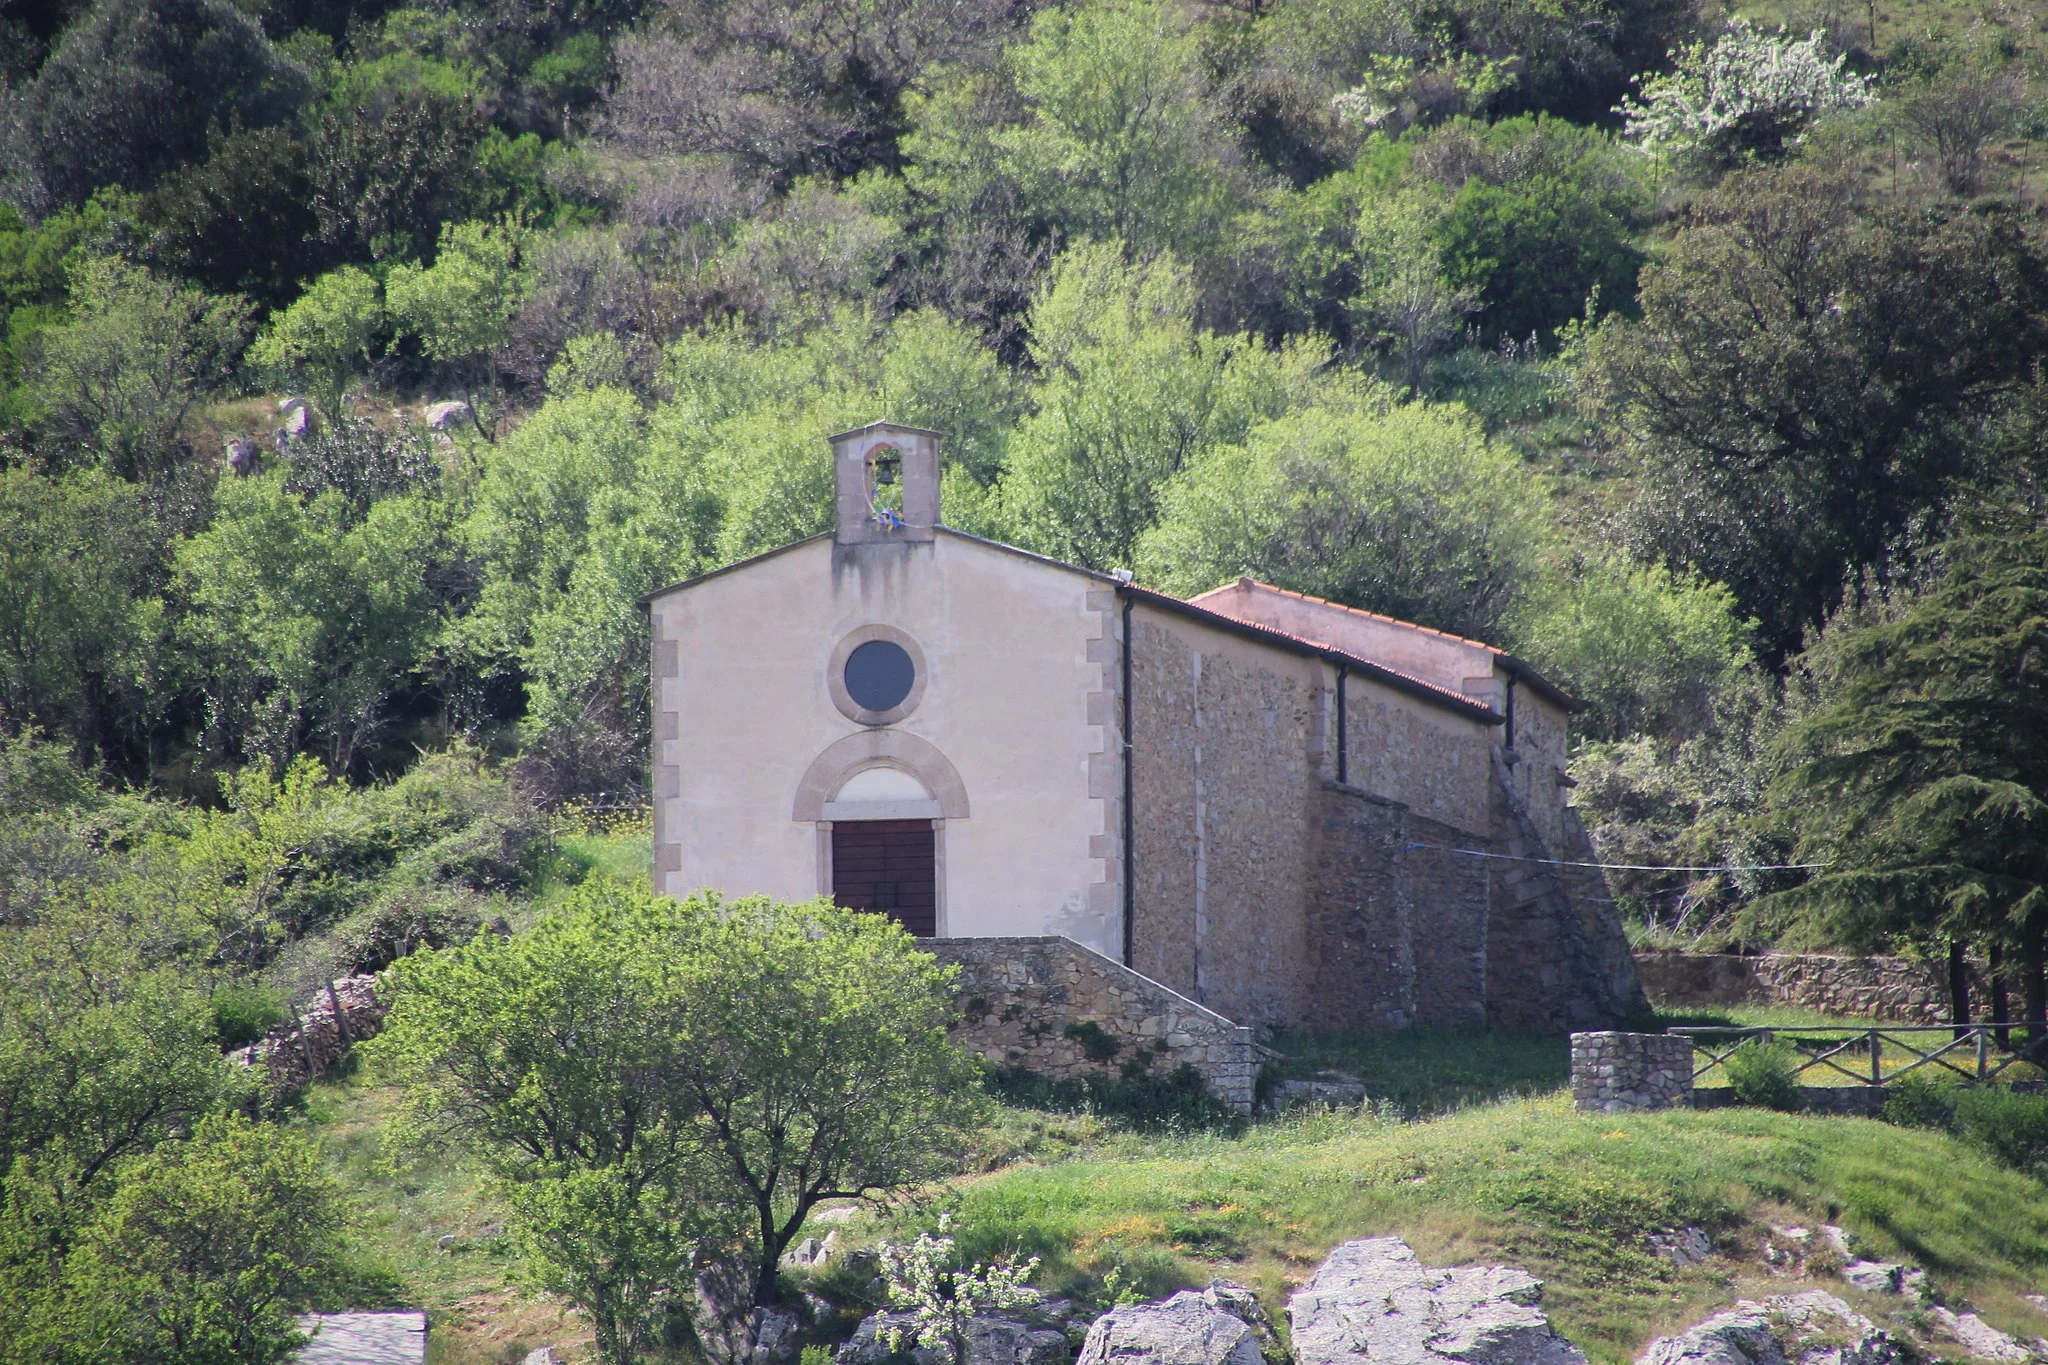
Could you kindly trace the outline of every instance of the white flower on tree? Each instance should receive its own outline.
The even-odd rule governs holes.
[[[1773,160],[1784,155],[1814,121],[1828,114],[1860,108],[1871,102],[1868,78],[1845,69],[1846,56],[1827,57],[1819,30],[1802,39],[1760,32],[1745,20],[1735,19],[1711,49],[1699,42],[1677,53],[1673,72],[1644,81],[1641,100],[1627,99],[1616,109],[1625,120],[1625,135],[1656,158],[1721,170],[1750,159]]]
[[[981,1311],[1025,1306],[1038,1301],[1039,1293],[1026,1282],[1040,1263],[1036,1256],[1020,1263],[1008,1260],[959,1268],[954,1238],[946,1235],[951,1215],[940,1213],[938,1235],[923,1232],[909,1245],[882,1243],[878,1249],[891,1309],[911,1315],[912,1323],[906,1328],[888,1328],[882,1333],[890,1351],[901,1351],[907,1343],[941,1352],[956,1363],[964,1358],[966,1325]]]

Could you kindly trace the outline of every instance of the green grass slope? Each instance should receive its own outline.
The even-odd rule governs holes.
[[[1005,1108],[983,1141],[978,1171],[847,1230],[856,1241],[930,1227],[935,1206],[954,1208],[964,1250],[981,1259],[1005,1253],[1041,1256],[1040,1286],[1094,1298],[1113,1271],[1149,1296],[1223,1276],[1253,1285],[1279,1319],[1288,1294],[1339,1241],[1370,1235],[1403,1235],[1429,1264],[1504,1261],[1543,1277],[1553,1320],[1598,1363],[1630,1361],[1653,1335],[1682,1326],[1739,1296],[1796,1287],[1769,1272],[1760,1255],[1770,1224],[1841,1222],[1874,1254],[1926,1265],[1943,1293],[1972,1300],[1994,1324],[2032,1337],[2048,1325],[2021,1295],[2048,1290],[2048,1184],[1994,1165],[1976,1149],[1942,1135],[1869,1121],[1739,1110],[1618,1116],[1576,1114],[1566,1096],[1563,1040],[1417,1029],[1347,1038],[1282,1038],[1291,1074],[1341,1067],[1365,1079],[1380,1104],[1360,1116],[1320,1112],[1262,1120],[1233,1135],[1123,1133],[1096,1117]],[[359,1208],[358,1248],[434,1315],[436,1365],[515,1360],[532,1345],[573,1343],[587,1335],[559,1306],[520,1292],[520,1262],[475,1174],[452,1156],[416,1165],[394,1162],[381,1131],[394,1094],[371,1079],[352,1076],[315,1087],[306,1119]],[[1722,1251],[1704,1267],[1682,1270],[1650,1253],[1649,1235],[1694,1223],[1710,1230]],[[1899,1306],[1882,1300],[1864,1308],[1880,1320]],[[1839,1279],[1821,1285],[1856,1300]]]
[[[1689,1322],[1746,1291],[1773,1292],[1758,1253],[1769,1224],[1838,1220],[1875,1252],[1925,1264],[1943,1291],[1971,1298],[1999,1325],[2037,1335],[2045,1325],[2018,1296],[2048,1286],[2048,1188],[1944,1137],[1869,1121],[1732,1110],[1617,1116],[1580,1115],[1558,1094],[1505,1101],[1418,1123],[1325,1115],[1257,1124],[1241,1137],[1121,1138],[1070,1159],[1018,1165],[965,1183],[958,1193],[961,1222],[978,1255],[1010,1250],[1042,1256],[1041,1281],[1078,1290],[1118,1266],[1153,1293],[1222,1276],[1251,1283],[1275,1310],[1333,1246],[1352,1237],[1403,1235],[1429,1264],[1500,1259],[1543,1277],[1553,1320],[1598,1362],[1628,1361],[1654,1335]],[[1690,1224],[1706,1226],[1730,1252],[1698,1270],[1681,1271],[1650,1253],[1649,1234]]]

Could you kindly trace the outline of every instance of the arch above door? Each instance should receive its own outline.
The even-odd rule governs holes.
[[[877,729],[848,735],[829,746],[812,761],[797,787],[791,817],[798,821],[816,822],[828,819],[826,807],[843,786],[861,770],[873,767],[893,767],[913,775],[936,803],[936,818],[961,819],[969,817],[968,799],[960,775],[943,753],[929,742],[899,730]]]

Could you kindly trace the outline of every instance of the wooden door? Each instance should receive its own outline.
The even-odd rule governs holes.
[[[936,931],[935,833],[931,819],[908,820],[838,821],[831,826],[834,901],[846,908],[890,915],[902,923],[913,936],[932,937]]]

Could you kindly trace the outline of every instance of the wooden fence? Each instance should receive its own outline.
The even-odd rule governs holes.
[[[1924,1068],[1951,1073],[1972,1085],[1991,1082],[2026,1059],[2011,1044],[2012,1025],[1896,1026],[1861,1029],[1709,1026],[1670,1027],[1666,1033],[1690,1037],[1697,1058],[1707,1059],[1692,1073],[1695,1084],[1719,1068],[1725,1072],[1727,1060],[1742,1046],[1755,1042],[1766,1046],[1780,1040],[1790,1044],[1799,1060],[1795,1069],[1803,1082],[1850,1083],[1881,1087]]]

